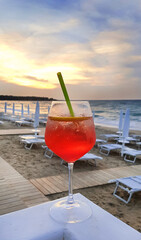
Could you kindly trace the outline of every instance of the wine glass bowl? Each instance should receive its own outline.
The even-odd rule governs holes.
[[[95,142],[95,133],[93,120],[91,112],[88,102],[82,102],[72,101],[72,105],[74,110],[75,117],[71,117],[70,115],[65,101],[60,102],[53,102],[50,111],[47,122],[45,136],[45,140],[47,145],[53,152],[64,160],[68,162],[74,162],[80,158],[92,148]]]

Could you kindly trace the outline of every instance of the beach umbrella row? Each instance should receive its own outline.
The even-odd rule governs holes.
[[[15,103],[14,102],[12,108],[7,108],[7,104],[8,106],[7,102],[5,102],[4,107],[4,113],[6,114],[8,109],[11,110],[12,110],[12,115],[15,115],[15,111],[16,111],[15,107]],[[22,117],[24,116],[24,111],[23,102],[21,105],[21,112],[20,110],[21,114],[21,118]],[[27,110],[27,114],[30,115],[30,108],[28,103]]]
[[[24,115],[24,108],[22,103],[21,105],[21,116],[23,119]],[[29,117],[30,114],[30,110],[29,103],[27,107],[27,113]]]

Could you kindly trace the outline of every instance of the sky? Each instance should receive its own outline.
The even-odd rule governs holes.
[[[57,76],[57,72],[61,72],[62,74],[71,99],[86,99],[90,100],[111,99],[141,99],[141,0],[55,0],[0,0],[0,95],[31,96],[39,96],[59,99],[63,99],[63,95],[59,83]]]

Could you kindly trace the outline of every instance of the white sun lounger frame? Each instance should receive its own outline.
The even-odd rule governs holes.
[[[130,150],[125,150],[124,153],[124,160],[127,162],[135,163],[136,161],[137,156],[141,155],[141,150],[129,149]],[[129,156],[134,158],[132,159],[130,159],[126,157]]]
[[[77,160],[78,161],[84,161],[93,160],[94,162],[94,166],[96,166],[96,160],[102,160],[103,158],[94,154],[90,153],[86,153],[84,156]],[[61,165],[66,161],[62,160],[61,160]]]
[[[108,156],[111,150],[117,150],[122,148],[122,145],[118,144],[103,144],[99,146],[100,148],[99,152],[104,155],[107,156]]]
[[[54,153],[53,154],[52,150],[49,149],[46,145],[42,145],[42,148],[45,150],[44,155],[46,157],[51,159],[53,157]]]
[[[114,191],[113,194],[114,196],[122,201],[127,204],[129,203],[133,194],[133,193],[141,191],[141,176],[133,176],[135,177],[119,178],[121,179],[110,180],[109,183],[111,183],[116,182],[116,186]],[[119,196],[117,193],[118,188],[119,188],[127,192],[129,195],[128,199],[126,200]],[[133,184],[136,183],[136,187],[133,187]]]
[[[42,139],[36,138],[38,139],[31,139],[23,140],[25,139],[21,140],[22,144],[23,142],[24,144],[25,149],[30,150],[31,150],[31,149],[34,144],[38,145],[36,144],[43,144],[46,142],[44,141],[46,140]]]

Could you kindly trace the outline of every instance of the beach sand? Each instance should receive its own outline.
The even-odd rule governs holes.
[[[30,151],[25,149],[21,143],[20,145],[19,136],[17,135],[7,135],[5,136],[0,136],[0,156],[18,171],[22,175],[27,179],[39,178],[48,176],[57,175],[68,172],[67,168],[66,168],[60,164],[60,157],[55,156],[51,159],[44,157],[44,151],[41,146],[37,146],[33,147]],[[132,198],[130,203],[126,205],[126,204],[117,199],[112,195],[115,185],[113,184],[109,184],[105,185],[99,186],[81,189],[73,192],[79,192],[98,205],[115,216],[131,226],[137,230],[141,232],[141,216],[140,212],[141,200],[141,193],[134,194]],[[97,160],[97,166],[95,167],[91,161],[91,165],[87,161],[83,162],[79,161],[74,164],[74,172],[82,171],[96,171],[102,169],[120,167],[125,166],[129,166],[133,165],[124,161],[123,160],[118,153],[114,152],[107,157],[100,155],[99,150],[96,146],[90,151],[95,154],[103,157],[103,160]],[[96,126],[96,132],[97,138],[100,138],[100,135],[106,133],[115,133],[115,129],[111,128]],[[0,129],[4,129],[17,128],[13,123],[6,122],[0,126]],[[54,194],[47,197],[51,200],[67,195],[67,191],[66,193]],[[141,134],[141,132],[133,131],[131,133]],[[135,164],[141,164],[140,158]],[[44,127],[42,132],[44,132]]]

